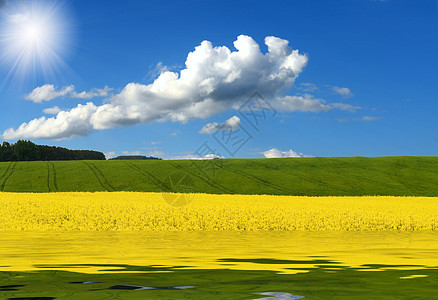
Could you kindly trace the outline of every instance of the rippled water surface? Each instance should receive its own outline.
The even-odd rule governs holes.
[[[336,299],[438,299],[438,234],[434,232],[248,232],[243,233],[225,232],[49,232],[1,232],[0,237],[0,299],[7,299]]]

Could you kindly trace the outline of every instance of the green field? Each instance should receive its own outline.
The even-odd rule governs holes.
[[[438,157],[381,157],[375,158],[352,157],[348,158],[292,158],[270,159],[233,159],[193,161],[182,160],[144,161],[65,161],[43,162],[0,162],[0,191],[11,192],[58,192],[81,191],[87,192],[102,191],[133,191],[156,192],[164,191],[187,192],[186,187],[177,185],[169,190],[169,176],[174,181],[186,175],[185,183],[191,187],[193,182],[194,189],[188,190],[203,193],[251,194],[325,196],[352,196],[375,195],[410,196],[438,196]]]

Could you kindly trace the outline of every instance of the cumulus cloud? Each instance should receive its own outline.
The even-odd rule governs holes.
[[[326,101],[322,99],[315,98],[311,95],[307,94],[303,96],[292,96],[278,97],[272,102],[272,106],[277,110],[287,112],[326,112],[330,110],[335,109],[350,111],[355,111],[361,108],[359,107],[348,104],[342,103],[326,103]]]
[[[267,53],[262,53],[258,44],[250,36],[240,35],[234,43],[235,52],[224,46],[214,47],[210,41],[204,41],[188,54],[184,69],[179,72],[164,70],[153,83],[147,85],[136,83],[128,83],[120,93],[111,97],[108,103],[98,106],[88,103],[68,111],[60,112],[56,117],[48,119],[44,117],[23,124],[18,128],[5,130],[3,138],[35,138],[43,136],[47,138],[65,138],[87,134],[94,129],[100,130],[121,126],[167,120],[184,123],[192,119],[208,117],[234,106],[246,96],[256,90],[267,99],[273,99],[279,93],[292,85],[307,63],[308,57],[291,48],[287,40],[271,36],[264,38],[268,49]],[[45,89],[49,91],[48,96],[44,97],[37,89],[28,98],[36,102],[47,101],[57,95],[53,85],[46,85]],[[59,123],[64,125],[49,130],[49,127]],[[79,122],[79,124],[70,124],[70,122]]]
[[[65,87],[64,88],[60,90],[56,90],[53,84],[47,84],[40,87],[35,88],[32,92],[25,96],[25,99],[32,101],[36,103],[41,103],[44,101],[49,101],[55,99],[55,98],[65,96],[70,93],[74,90],[74,86],[72,85]]]
[[[32,92],[25,96],[25,99],[32,101],[36,103],[41,103],[44,101],[50,101],[56,98],[63,97],[67,96],[71,98],[84,99],[90,99],[96,97],[104,97],[108,96],[109,92],[113,89],[106,86],[102,89],[94,88],[88,92],[84,91],[79,93],[75,91],[75,87],[72,85],[63,88],[57,91],[53,84],[46,84],[42,86],[35,88]]]
[[[332,87],[333,91],[338,94],[345,98],[349,98],[353,96],[355,96],[354,95],[349,88],[345,87],[339,87],[336,86]]]
[[[43,112],[46,114],[51,114],[55,115],[62,111],[58,106],[54,106],[54,107],[44,109]]]
[[[69,111],[62,111],[57,114],[56,117],[48,118],[44,116],[26,123],[21,124],[16,130],[12,129],[7,129],[3,134],[3,139],[10,140],[24,138],[37,138],[55,139],[59,140],[74,137],[86,135],[91,130],[90,123],[91,116],[96,112],[97,108],[94,104],[90,102],[85,105],[79,105]]]
[[[291,149],[287,151],[281,151],[275,148],[273,148],[271,149],[261,153],[267,158],[276,158],[295,157],[311,157],[313,156],[305,155],[302,153],[298,153],[294,151]]]
[[[3,139],[32,138],[44,138],[61,139],[87,135],[94,130],[102,130],[122,126],[159,121],[186,122],[193,119],[206,118],[231,108],[239,107],[241,102],[256,90],[277,109],[285,112],[304,111],[317,112],[337,109],[354,111],[359,108],[348,104],[338,103],[329,103],[309,95],[280,97],[294,82],[308,62],[308,57],[291,48],[287,40],[269,36],[264,39],[268,50],[265,54],[250,36],[240,35],[234,43],[235,51],[223,46],[214,47],[210,41],[204,41],[187,55],[184,69],[179,72],[173,72],[161,65],[160,75],[150,84],[130,83],[125,86],[120,93],[110,96],[104,104],[98,105],[91,102],[66,111],[61,111],[55,116],[51,118],[42,117],[22,124],[16,129],[10,128],[3,132]],[[57,97],[66,96],[86,99],[109,95],[110,88],[93,89],[88,92],[76,92],[73,85],[57,91],[53,85],[47,84],[32,91],[26,98],[35,102],[49,101]],[[210,128],[215,128],[221,124],[211,124],[203,131],[208,132]]]
[[[219,130],[224,130],[228,131],[229,130],[234,131],[240,127],[240,118],[236,116],[233,116],[227,120],[223,123],[219,123],[215,122],[206,124],[199,132],[199,133],[204,134],[211,134]]]

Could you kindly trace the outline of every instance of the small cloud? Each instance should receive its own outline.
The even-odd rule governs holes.
[[[53,84],[47,84],[36,88],[30,93],[25,96],[25,99],[32,101],[35,103],[41,103],[44,101],[50,101],[56,98],[67,96],[71,98],[86,99],[91,99],[97,97],[106,97],[113,88],[106,86],[103,89],[93,88],[88,92],[84,91],[79,93],[76,92],[74,85],[67,86],[57,91]]]
[[[88,92],[85,91],[78,93],[74,91],[70,94],[71,99],[72,98],[85,99],[91,99],[97,97],[107,97],[110,91],[111,91],[114,89],[107,86],[106,86],[102,89],[94,88],[92,89]]]
[[[362,116],[364,117],[356,118],[343,118],[335,119],[339,122],[359,121],[365,121],[367,122],[374,121],[382,119],[382,117],[370,116]]]
[[[26,21],[28,19],[27,15],[23,15],[23,14],[18,13],[16,14],[7,16],[7,21],[10,23],[22,23]]]
[[[157,151],[159,150],[155,151],[151,151],[147,154],[150,156],[156,157],[160,157],[161,158],[165,156],[165,153],[161,151]]]
[[[190,154],[186,155],[180,156],[175,156],[166,158],[166,159],[171,160],[189,160],[187,159],[194,160],[205,160],[218,159],[222,159],[225,157],[214,154],[207,154],[203,156],[202,156]]]
[[[110,151],[112,152],[108,152],[104,153],[104,154],[106,158],[106,159],[110,159],[113,158],[117,156],[116,152]]]
[[[349,88],[345,87],[339,87],[335,86],[331,89],[336,93],[340,95],[344,98],[349,98],[354,96],[354,95]]]
[[[59,113],[61,111],[62,111],[58,106],[54,106],[54,107],[44,109],[43,112],[46,114],[51,114],[55,115]]]
[[[157,145],[163,143],[160,141],[153,141],[149,143],[152,145]]]
[[[330,110],[335,109],[350,111],[355,111],[361,108],[357,106],[353,106],[349,104],[341,103],[326,103],[326,101],[322,99],[314,98],[312,95],[306,94],[303,96],[290,96],[280,97],[275,100],[272,104],[274,108],[280,111],[287,112],[312,112],[316,113],[321,112],[326,112]]]
[[[169,134],[172,136],[176,136],[182,133],[180,132],[182,131],[176,130],[171,133]]]
[[[311,83],[301,83],[300,85],[299,83],[298,89],[305,92],[309,92],[311,93],[319,91],[319,87],[315,84]]]
[[[64,88],[60,90],[56,90],[53,84],[47,84],[40,87],[35,88],[32,92],[25,96],[25,99],[31,101],[35,103],[41,103],[44,101],[49,101],[59,97],[65,96],[70,93],[74,90],[74,86],[72,85],[65,87]]]
[[[361,109],[361,107],[343,103],[333,103],[329,105],[334,109],[338,109],[351,112],[355,112],[360,109]]]
[[[206,124],[199,132],[201,134],[211,134],[219,130],[224,130],[222,131],[229,130],[234,131],[240,127],[240,118],[236,116],[233,116],[227,120],[223,123],[217,123],[215,122]]]
[[[275,148],[273,148],[271,149],[261,153],[267,158],[277,158],[296,157],[313,157],[309,155],[305,155],[302,153],[298,153],[294,151],[291,149],[287,151],[281,151]]]
[[[169,68],[161,62],[159,62],[155,65],[153,65],[149,66],[149,71],[143,79],[153,79],[157,77],[163,73],[170,70],[169,69]]]
[[[382,119],[382,117],[370,116],[362,116],[364,117],[360,118],[360,120],[365,121],[373,121],[377,120]]]
[[[122,151],[122,154],[125,155],[143,155],[143,153],[139,151],[132,151],[134,152],[126,151]]]

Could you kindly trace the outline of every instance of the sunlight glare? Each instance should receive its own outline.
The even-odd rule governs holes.
[[[58,2],[31,1],[29,2],[21,2],[5,8],[2,13],[3,17],[0,25],[0,62],[1,60],[0,72],[5,74],[1,87],[8,83],[13,85],[17,85],[29,84],[31,80],[35,81],[46,80],[54,80],[67,77],[70,70],[61,57],[63,56],[68,49],[69,37],[69,30],[67,20]]]

